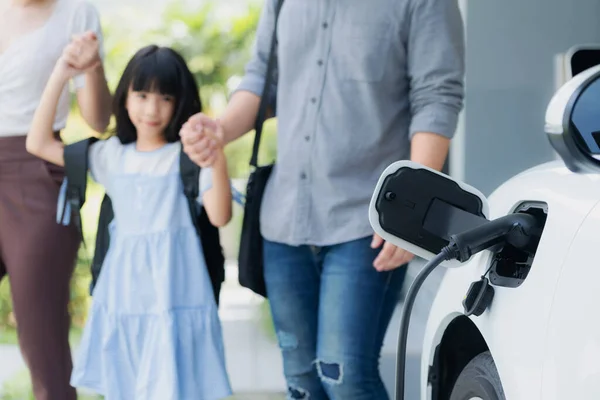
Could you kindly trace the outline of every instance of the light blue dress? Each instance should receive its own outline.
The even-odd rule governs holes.
[[[98,281],[93,293],[93,300],[70,382],[75,387],[86,387],[104,395],[107,400],[206,400],[221,399],[232,395],[226,369],[221,328],[212,288],[196,231],[192,224],[179,173],[179,143],[169,144],[153,152],[138,152],[133,144],[124,146],[115,138],[93,144],[90,150],[90,167],[93,178],[103,184],[112,200],[115,216],[111,229],[111,243]],[[201,175],[201,192],[210,187],[210,170],[206,169]]]

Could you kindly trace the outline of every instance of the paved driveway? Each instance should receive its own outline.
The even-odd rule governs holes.
[[[236,395],[236,400],[279,400],[281,395],[272,396],[266,393],[280,393],[286,389],[281,364],[281,356],[276,344],[265,332],[257,320],[258,310],[257,299],[236,284],[236,277],[232,271],[223,290],[221,313],[228,367],[234,390],[238,393],[256,393]],[[419,384],[420,370],[419,363],[421,344],[428,312],[435,292],[443,275],[443,269],[432,272],[415,304],[409,336],[409,353],[407,359],[406,399],[415,400],[419,399]],[[381,371],[392,400],[394,392],[397,340],[401,307],[399,307],[394,315],[384,342],[381,364]],[[24,368],[23,360],[17,347],[0,345],[0,388],[2,383]],[[407,283],[405,291],[423,263],[417,262],[412,264],[407,275]]]

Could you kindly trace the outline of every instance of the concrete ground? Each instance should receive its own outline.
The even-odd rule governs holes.
[[[260,319],[260,299],[238,285],[233,264],[228,270],[228,278],[223,290],[220,312],[222,320],[227,362],[233,388],[236,394],[235,400],[283,400],[286,386],[283,375],[281,355],[273,337],[269,336]],[[411,322],[411,329],[409,335],[409,349],[407,358],[406,399],[416,400],[420,398],[419,386],[420,372],[419,361],[421,350],[421,342],[430,305],[443,273],[441,268],[429,277],[416,301]],[[390,398],[394,399],[395,366],[400,314],[400,306],[393,317],[384,342],[381,363],[381,373],[390,394]],[[0,385],[25,367],[17,346],[0,345]],[[414,262],[409,269],[405,291],[421,266],[422,262]]]

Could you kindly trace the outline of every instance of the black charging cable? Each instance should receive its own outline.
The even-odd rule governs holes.
[[[510,244],[518,248],[525,248],[534,236],[538,223],[535,217],[529,214],[521,213],[513,213],[488,222],[459,234],[451,235],[449,245],[445,247],[432,259],[426,264],[416,277],[409,289],[404,302],[400,324],[400,330],[398,338],[398,346],[396,374],[396,400],[404,400],[405,382],[405,368],[410,315],[419,290],[430,273],[444,261],[455,259],[465,263],[472,255],[495,246],[500,246],[504,244]]]
[[[409,328],[410,317],[417,294],[425,280],[435,268],[444,261],[454,259],[457,253],[457,248],[451,245],[443,248],[441,252],[428,262],[415,278],[407,293],[402,312],[400,324],[400,330],[398,340],[398,346],[396,374],[396,400],[404,400],[404,395],[405,365],[406,361],[407,340]]]

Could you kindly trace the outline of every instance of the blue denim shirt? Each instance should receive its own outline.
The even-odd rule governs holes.
[[[278,126],[278,151],[276,165],[266,190],[261,213],[261,229],[266,239],[292,245],[308,244],[322,246],[340,243],[371,235],[373,231],[368,221],[368,207],[373,190],[380,175],[390,163],[410,157],[410,140],[416,132],[432,132],[448,137],[453,136],[463,104],[464,86],[464,41],[463,24],[457,0],[284,0],[277,28],[278,56],[276,103]],[[263,88],[274,21],[275,0],[266,0],[259,23],[253,57],[247,65],[244,78],[237,89],[249,91],[260,96]]]

